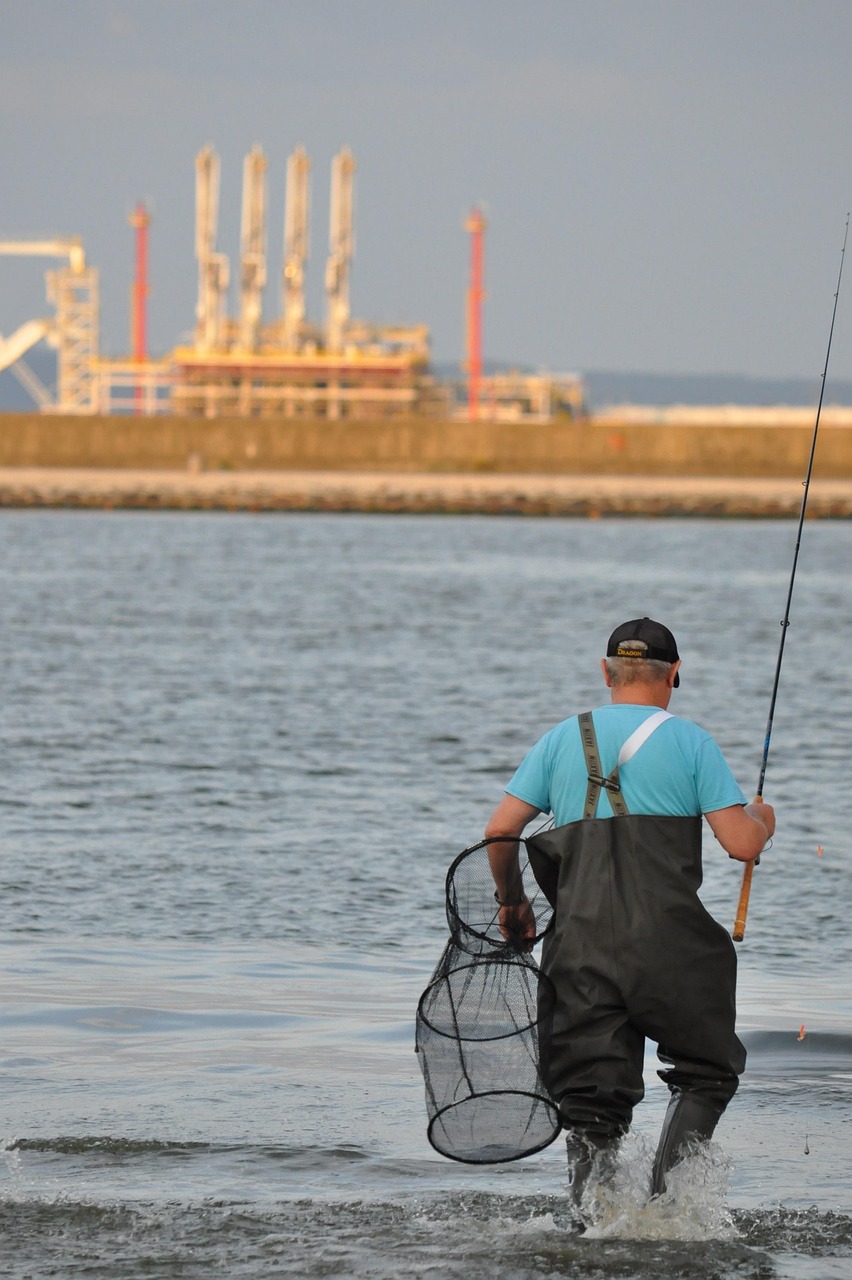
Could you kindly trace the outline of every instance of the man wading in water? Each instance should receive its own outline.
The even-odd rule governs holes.
[[[706,911],[696,895],[701,882],[701,814],[728,855],[745,863],[758,857],[776,828],[771,805],[746,801],[713,738],[695,724],[667,713],[681,663],[672,633],[647,617],[623,624],[612,633],[601,665],[612,703],[557,725],[534,746],[515,773],[488,824],[485,836],[517,838],[540,812],[553,812],[554,829],[526,839],[531,868],[554,909],[553,927],[544,940],[541,968],[555,983],[556,1001],[552,1032],[540,1045],[541,1073],[566,1130],[572,1197],[577,1210],[589,1178],[606,1179],[643,1091],[644,1038],[655,1040],[671,1097],[654,1161],[652,1194],[664,1191],[666,1174],[693,1140],[708,1139],[736,1089],[747,1055],[735,1032],[736,957],[730,936]],[[516,844],[490,845],[501,931],[531,945],[536,923],[520,884]]]

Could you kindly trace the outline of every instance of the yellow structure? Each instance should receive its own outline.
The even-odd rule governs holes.
[[[290,157],[287,174],[282,302],[282,317],[265,326],[262,322],[262,292],[266,279],[266,162],[260,147],[254,146],[244,166],[238,318],[232,321],[226,316],[225,298],[229,277],[228,259],[216,250],[219,161],[209,146],[199,154],[196,164],[196,252],[200,271],[195,344],[174,349],[170,357],[170,409],[179,415],[260,417],[275,416],[369,417],[445,410],[447,402],[429,373],[429,334],[426,326],[389,328],[351,320],[349,302],[349,280],[354,248],[353,210],[355,161],[347,147],[335,157],[332,165],[330,243],[325,277],[327,314],[324,326],[312,325],[306,319],[304,280],[309,240],[309,159],[301,146]]]

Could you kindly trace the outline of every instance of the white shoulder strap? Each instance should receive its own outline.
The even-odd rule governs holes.
[[[629,737],[622,746],[619,753],[617,765],[619,768],[636,754],[636,753],[658,727],[666,720],[672,717],[670,712],[660,709],[648,717]]]

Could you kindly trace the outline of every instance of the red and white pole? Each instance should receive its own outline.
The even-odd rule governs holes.
[[[148,228],[151,220],[150,215],[141,201],[129,218],[129,224],[135,231],[135,274],[132,289],[131,328],[131,338],[132,358],[140,365],[148,360],[147,338],[148,256]],[[144,387],[138,383],[135,389],[135,413],[143,413]]]
[[[467,295],[467,359],[466,366],[468,377],[468,419],[472,421],[479,419],[482,375],[482,315],[484,294],[484,235],[487,222],[481,211],[475,208],[464,224],[471,237],[470,274]]]

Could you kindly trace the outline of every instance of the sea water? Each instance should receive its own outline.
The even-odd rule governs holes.
[[[740,948],[739,1025],[750,1056],[744,1082],[706,1154],[680,1166],[668,1196],[648,1206],[647,1177],[666,1098],[649,1045],[646,1097],[593,1231],[579,1237],[566,1222],[562,1144],[514,1165],[474,1168],[443,1161],[427,1144],[423,1088],[413,1048],[414,1007],[446,940],[442,881],[455,854],[475,841],[520,757],[553,722],[605,699],[598,661],[611,628],[646,612],[675,630],[684,664],[672,708],[714,732],[746,792],[756,787],[795,539],[791,523],[4,511],[0,516],[3,689],[0,792],[0,1274],[12,1277],[466,1277],[776,1277],[794,1280],[852,1276],[852,938],[852,856],[847,778],[852,682],[846,649],[852,582],[852,525],[819,521],[805,527],[764,792],[778,809],[778,834],[756,870],[746,937]],[[704,901],[730,926],[742,873],[706,832]]]

